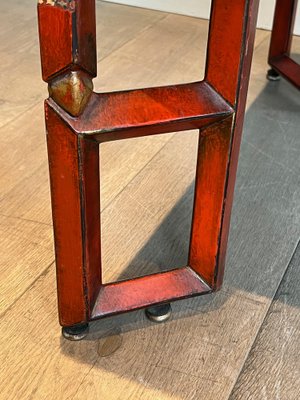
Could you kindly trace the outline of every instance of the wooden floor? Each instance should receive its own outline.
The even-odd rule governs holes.
[[[300,245],[297,251],[300,234],[300,94],[286,82],[268,83],[266,79],[269,32],[257,31],[247,113],[237,180],[224,287],[218,294],[174,303],[172,319],[165,324],[155,325],[146,320],[142,311],[100,321],[91,325],[91,333],[85,341],[74,343],[62,340],[57,319],[54,257],[42,102],[47,94],[46,84],[41,82],[35,11],[33,0],[0,3],[0,166],[1,294],[0,399],[167,400],[298,400],[300,396],[300,296],[299,285]],[[186,259],[190,226],[197,139],[197,132],[193,131],[104,144],[101,148],[103,247],[104,280],[110,281],[158,271],[176,265],[183,265]],[[95,81],[97,90],[107,90],[158,85],[196,80],[203,75],[208,22],[198,19],[99,2],[97,6],[99,76]],[[300,39],[294,40],[294,50],[300,53]]]

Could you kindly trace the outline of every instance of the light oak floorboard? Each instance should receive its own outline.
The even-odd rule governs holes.
[[[191,214],[193,197],[193,187],[191,187],[195,173],[198,137],[197,132],[193,131],[174,135],[167,144],[133,180],[113,202],[102,213],[102,256],[104,281],[121,280],[136,276],[143,275],[186,265],[187,249],[190,233]]]
[[[0,260],[0,294],[0,315],[18,298],[25,292],[29,284],[35,280],[43,270],[53,262],[52,243],[52,231],[51,227],[43,224],[39,224],[33,221],[6,217],[0,215],[0,251],[1,255]]]
[[[1,211],[6,221],[4,249],[8,251],[4,270],[11,269],[11,276],[3,282],[8,294],[7,311],[4,317],[0,349],[1,399],[80,399],[85,398],[110,400],[123,399],[227,399],[241,370],[294,250],[299,232],[299,182],[297,168],[286,160],[286,153],[274,154],[261,137],[266,138],[271,134],[279,147],[283,147],[285,138],[262,124],[270,111],[269,102],[279,110],[287,101],[290,106],[298,98],[284,81],[277,89],[265,82],[268,33],[259,30],[253,69],[257,83],[250,89],[249,108],[240,162],[227,263],[227,270],[224,288],[216,295],[174,303],[172,320],[162,325],[153,325],[145,319],[142,311],[100,321],[91,325],[91,335],[82,343],[71,343],[61,339],[57,321],[54,265],[48,265],[53,261],[49,201],[45,146],[41,118],[39,128],[34,132],[36,108],[25,114],[8,126],[12,136],[5,135],[3,146],[20,168],[25,160],[22,174],[17,174],[12,162],[3,175],[8,189],[1,203]],[[197,141],[197,132],[186,132],[152,138],[103,146],[102,159],[104,210],[102,214],[105,275],[108,280],[161,269],[185,261],[193,190],[193,174]],[[205,50],[202,39],[208,27],[197,19],[155,13],[154,26],[137,32],[100,63],[103,73],[96,81],[96,87],[103,90],[168,83],[199,78]],[[295,127],[299,122],[287,106],[279,117],[286,122],[285,133],[297,147]],[[35,234],[43,236],[40,226],[44,228],[44,240],[36,239]],[[29,137],[34,130],[30,140],[23,145],[20,138]],[[15,231],[20,233],[19,244],[15,245]],[[195,48],[199,55],[199,68],[195,61]],[[36,221],[31,229],[27,218]],[[23,261],[15,267],[21,252]],[[14,284],[20,291],[14,296]],[[117,151],[122,161],[118,163]],[[274,111],[273,119],[279,118]],[[26,135],[21,137],[23,127]]]
[[[173,305],[173,319],[164,325],[153,325],[146,319],[141,311],[105,320],[92,324],[89,338],[79,343],[68,342],[61,338],[57,323],[55,283],[53,264],[45,274],[37,280],[6,314],[2,322],[6,328],[2,331],[0,352],[1,392],[0,398],[11,399],[66,399],[90,397],[94,399],[148,399],[152,398],[169,399],[174,395],[176,399],[197,399],[200,392],[208,396],[212,389],[222,398],[223,387],[227,385],[233,370],[227,368],[228,360],[236,360],[236,351],[248,341],[259,322],[260,302],[248,299],[247,304],[247,321],[244,325],[236,324],[232,325],[232,320],[237,321],[243,309],[240,304],[239,298],[225,293],[191,300]],[[219,377],[215,380],[215,368]]]
[[[0,55],[1,59],[0,68],[0,113],[1,117],[0,126],[3,126],[31,108],[35,104],[41,103],[47,94],[46,84],[41,79],[36,8],[37,1],[29,0],[14,2],[13,6],[8,2],[1,2],[0,11]],[[97,24],[98,60],[103,59],[160,19],[165,18],[166,14],[158,12],[123,6],[101,2],[97,2]]]

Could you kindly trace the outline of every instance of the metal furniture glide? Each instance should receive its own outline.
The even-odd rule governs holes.
[[[267,77],[270,81],[278,81],[281,75],[297,88],[300,89],[300,65],[295,62],[290,56],[293,34],[294,25],[298,1],[299,0],[277,0],[275,10],[274,19],[269,52],[269,57],[268,61],[271,68],[268,72]]]
[[[258,6],[258,0],[212,0],[205,80],[184,84],[108,93],[94,93],[92,80],[96,75],[96,45],[95,0],[40,0],[38,6],[39,30],[43,79],[48,83],[50,97],[45,102],[45,109],[56,257],[58,301],[60,323],[63,327],[63,336],[73,339],[80,339],[86,335],[88,322],[107,316],[147,307],[147,314],[154,320],[162,320],[170,314],[169,301],[210,293],[219,289],[222,283],[231,210],[253,48]],[[199,129],[199,145],[189,258],[187,265],[169,271],[125,281],[103,284],[101,277],[99,144],[103,142],[191,129]]]

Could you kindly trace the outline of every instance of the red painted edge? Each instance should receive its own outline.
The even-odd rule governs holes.
[[[272,68],[286,79],[298,89],[300,89],[300,65],[288,56],[286,55],[281,55],[281,56],[274,58],[270,59],[269,61],[270,65]]]
[[[146,135],[201,128],[233,114],[234,111],[222,97],[206,82],[175,85],[109,93],[94,93],[81,118],[73,118],[56,104],[53,100],[49,99],[48,103],[72,129],[76,133],[88,136],[100,142]]]
[[[91,320],[128,311],[143,308],[148,306],[202,294],[206,294],[212,291],[210,287],[189,267],[184,267],[179,269],[151,275],[130,280],[107,284],[101,287],[99,294],[92,312]]]

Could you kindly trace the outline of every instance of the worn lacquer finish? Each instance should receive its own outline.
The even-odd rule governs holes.
[[[197,82],[195,83],[178,85],[110,93],[94,94],[80,119],[71,118],[67,113],[63,113],[61,109],[57,108],[55,103],[50,100],[49,105],[55,108],[69,126],[76,132],[92,138],[101,142],[160,133],[201,128],[216,122],[233,113],[232,107],[209,85],[205,82]]]
[[[296,15],[298,0],[277,0],[276,5],[269,53],[269,63],[273,70],[280,74],[297,88],[300,89],[300,65],[295,62],[290,56],[293,33],[295,19]]]
[[[78,322],[86,320],[87,316],[87,309],[84,284],[83,247],[83,234],[81,214],[81,202],[79,168],[78,147],[78,138],[69,128],[64,125],[56,114],[46,105],[46,117],[47,139],[50,175],[53,220],[55,236],[55,246],[57,273],[58,303],[59,309],[64,311],[60,313],[60,321],[62,325],[67,325],[72,324],[74,320]]]
[[[92,318],[95,319],[104,316],[132,310],[159,303],[177,299],[180,299],[196,295],[206,294],[211,292],[211,288],[204,282],[198,276],[192,269],[188,267],[183,268],[139,278],[133,280],[123,281],[105,285],[101,288],[92,313]]]
[[[69,1],[53,0],[39,0],[38,8],[39,28],[42,68],[43,79],[48,82],[54,76],[65,70],[72,68],[84,70],[92,76],[95,77],[97,73],[96,46],[95,7],[95,0],[89,0],[79,1],[73,0]]]
[[[190,264],[194,270],[200,274],[210,286],[215,287],[216,269],[219,262],[218,258],[219,248],[219,239],[221,228],[226,180],[229,158],[231,134],[233,120],[231,116],[230,118],[207,128],[200,132],[197,170],[195,188],[195,195],[193,221],[190,249]]]
[[[60,322],[64,327],[115,314],[187,297],[209,293],[219,288],[223,280],[226,248],[236,172],[253,47],[258,0],[214,0],[212,6],[205,81],[170,86],[109,93],[93,93],[91,81],[96,74],[95,13],[93,1],[54,1],[39,1],[39,25],[43,78],[49,85],[50,98],[46,102],[46,118],[55,242]],[[186,130],[197,128],[200,132],[194,208],[188,265],[178,269],[131,280],[103,285],[101,279],[99,143],[107,141]]]

